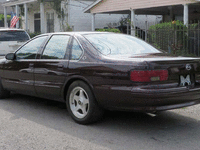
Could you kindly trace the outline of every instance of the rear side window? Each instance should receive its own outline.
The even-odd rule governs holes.
[[[25,41],[29,40],[29,37],[26,32],[22,31],[0,31],[0,41]]]
[[[78,42],[74,39],[73,41],[71,55],[71,60],[79,60],[83,52],[83,51]]]
[[[48,42],[45,48],[42,56],[41,59],[63,59],[65,56],[66,51],[69,39],[70,39],[70,36],[66,35],[56,35],[52,36],[50,40]]]

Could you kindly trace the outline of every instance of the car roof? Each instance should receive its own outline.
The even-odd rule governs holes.
[[[26,31],[22,29],[10,28],[0,28],[0,31]]]
[[[93,34],[100,34],[105,33],[103,34],[108,34],[111,32],[98,32],[90,31],[92,32],[86,31],[88,32],[82,31],[84,32],[58,32],[50,33],[40,34],[43,35],[50,35],[63,34],[71,35],[75,35],[79,34],[80,35]],[[40,36],[40,35],[39,34],[39,36]]]

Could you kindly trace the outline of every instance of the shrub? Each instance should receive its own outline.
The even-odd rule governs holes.
[[[30,38],[32,38],[36,36],[42,34],[39,32],[32,32],[34,33],[29,33]]]
[[[171,22],[166,22],[150,26],[148,34],[148,42],[155,46],[156,47],[164,50],[174,55],[179,55],[183,54],[184,55],[188,54],[188,43],[189,39],[188,32],[188,27],[187,27],[180,21],[173,21]],[[197,25],[195,24],[194,24],[190,26],[190,29],[195,29]]]
[[[96,29],[96,31],[105,32],[111,32],[120,33],[120,30],[118,29],[113,28],[109,28],[107,29]]]

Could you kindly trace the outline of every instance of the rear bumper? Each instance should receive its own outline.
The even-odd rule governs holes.
[[[141,111],[149,112],[167,110],[184,107],[193,105],[198,104],[200,103],[200,87],[192,88],[191,89],[186,87],[174,87],[168,88],[164,87],[160,88],[156,88],[151,86],[131,87],[119,86],[121,87],[115,86],[101,86],[99,87],[95,87],[95,94],[98,101],[104,108],[111,109]]]

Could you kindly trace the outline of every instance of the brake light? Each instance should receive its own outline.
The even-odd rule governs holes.
[[[168,71],[166,70],[151,70],[143,71],[133,70],[135,71],[131,71],[130,78],[132,81],[139,82],[144,82],[159,81],[164,81],[168,79]]]

